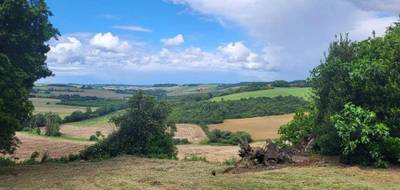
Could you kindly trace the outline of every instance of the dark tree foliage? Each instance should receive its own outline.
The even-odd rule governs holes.
[[[44,43],[59,34],[47,19],[51,14],[43,0],[30,1],[24,0],[0,0],[0,90],[0,152],[11,153],[15,150],[16,140],[14,137],[15,130],[21,128],[22,124],[27,124],[33,107],[29,99],[29,92],[32,88],[35,81],[44,77],[50,76],[51,72],[47,67],[45,62],[46,58],[46,54],[49,50],[49,46]]]
[[[268,97],[251,98],[238,100],[214,102],[207,101],[193,102],[188,102],[176,103],[171,114],[171,118],[175,121],[181,123],[211,124],[222,123],[224,119],[241,118],[261,116],[272,115],[276,115],[288,113],[292,113],[299,109],[307,107],[308,102],[301,98],[291,96],[283,97],[279,96],[270,98]]]
[[[346,36],[341,36],[330,45],[328,54],[321,64],[312,71],[310,79],[314,95],[312,103],[314,109],[310,111],[312,117],[303,117],[304,122],[299,119],[291,123],[310,125],[309,119],[313,120],[312,129],[307,128],[311,135],[317,137],[316,150],[324,154],[340,155],[346,162],[380,166],[384,166],[388,162],[399,163],[400,157],[400,122],[400,22],[396,22],[388,28],[384,36],[380,37],[375,36],[359,42],[352,41]],[[292,129],[285,132],[292,132]],[[291,134],[283,134],[287,136]]]
[[[136,94],[129,100],[127,112],[110,120],[118,126],[118,131],[110,135],[104,140],[95,145],[90,147],[81,153],[84,159],[99,159],[113,157],[122,154],[141,155],[154,157],[173,158],[176,156],[176,149],[172,138],[173,134],[176,130],[174,123],[168,120],[168,116],[170,112],[169,106],[161,102],[157,102],[154,97],[146,96],[142,94]]]

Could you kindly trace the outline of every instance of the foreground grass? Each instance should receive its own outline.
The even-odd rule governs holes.
[[[18,166],[11,168],[0,168],[0,189],[353,189],[400,189],[400,169],[364,169],[356,167],[329,166],[323,167],[291,167],[269,171],[253,172],[238,174],[220,174],[227,167],[221,164],[198,161],[176,161],[138,158],[127,156],[99,162],[77,162],[66,164],[51,163],[47,164],[26,166]],[[211,171],[217,171],[217,176],[211,175]]]
[[[310,88],[289,87],[287,88],[277,88],[264,90],[260,90],[247,92],[236,93],[224,96],[216,97],[212,98],[211,101],[215,101],[228,100],[239,100],[243,98],[247,98],[266,97],[287,96],[296,96],[304,98],[307,98],[308,94],[312,91],[311,90]]]

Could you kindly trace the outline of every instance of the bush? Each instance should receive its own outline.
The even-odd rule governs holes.
[[[180,145],[189,144],[191,143],[187,140],[189,139],[183,138],[185,139],[173,139],[174,143],[174,145]]]
[[[7,167],[16,165],[15,161],[10,159],[11,158],[4,158],[0,157],[0,167]]]
[[[60,116],[58,114],[52,113],[46,113],[45,116],[46,117],[45,134],[47,136],[61,136],[60,130],[61,120]]]
[[[30,125],[32,127],[30,128],[43,127],[46,125],[46,119],[45,114],[39,113],[40,114],[35,114],[31,119]]]
[[[239,161],[234,157],[230,157],[232,158],[227,159],[222,163],[229,166],[233,166],[237,164],[236,163]]]
[[[244,141],[251,142],[253,141],[249,133],[239,131],[239,132],[222,131],[218,129],[213,129],[215,130],[210,131],[208,135],[209,141],[207,142],[211,143],[222,144],[237,145],[241,142]]]
[[[99,140],[96,135],[91,135],[89,139],[91,141],[98,141]]]
[[[81,154],[84,159],[93,160],[104,159],[117,156],[117,155],[124,154],[150,156],[154,157],[158,155],[162,157],[175,158],[176,156],[176,149],[173,143],[173,134],[176,129],[175,124],[167,119],[170,111],[169,107],[165,103],[156,102],[154,98],[142,94],[138,94],[129,99],[128,108],[125,114],[111,119],[118,127],[117,131],[113,133],[103,140],[81,152]]]
[[[385,152],[385,141],[389,136],[389,129],[383,124],[378,121],[375,113],[349,103],[347,103],[343,111],[337,114],[332,117],[333,122],[339,137],[339,142],[341,149],[341,156],[343,160],[348,163],[360,163],[366,165],[370,165],[372,164],[379,167],[385,166],[387,164],[384,156]]]
[[[279,128],[278,133],[282,135],[281,136],[279,140],[282,143],[286,141],[288,141],[294,144],[297,144],[301,142],[312,135],[313,125],[314,119],[313,121],[313,116],[312,114],[308,114],[303,111],[297,111],[294,116],[293,120]]]

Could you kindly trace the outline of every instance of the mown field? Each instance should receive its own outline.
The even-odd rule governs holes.
[[[61,101],[57,99],[45,98],[30,98],[34,106],[34,114],[39,113],[53,112],[58,114],[63,118],[68,115],[75,111],[80,111],[84,112],[86,109],[85,107],[73,106],[66,105],[62,105],[56,104]]]
[[[174,189],[178,190],[195,189],[225,190],[238,189],[280,189],[326,189],[367,190],[371,189],[384,190],[394,190],[400,188],[400,169],[374,169],[355,167],[345,167],[335,164],[328,164],[324,166],[313,166],[291,167],[273,170],[235,174],[222,174],[222,171],[228,167],[222,164],[198,161],[180,161],[138,158],[130,156],[124,156],[98,162],[76,162],[65,164],[46,164],[27,166],[19,166],[12,168],[0,168],[0,189],[8,190],[13,189],[122,189]],[[212,171],[216,171],[216,176],[211,175]]]
[[[307,97],[311,91],[311,89],[309,88],[289,87],[285,88],[281,87],[283,88],[276,88],[264,90],[260,90],[245,92],[231,94],[212,98],[211,101],[232,100],[239,100],[243,98],[247,98],[266,97],[287,96],[295,96],[304,98],[308,98]]]
[[[259,117],[250,118],[234,119],[230,119],[224,120],[224,122],[220,124],[213,124],[208,126],[209,130],[218,129],[226,131],[242,131],[246,132],[250,134],[254,140],[263,141],[269,138],[278,138],[279,136],[278,131],[279,127],[287,123],[293,119],[293,114],[286,114],[284,115],[271,116]]]

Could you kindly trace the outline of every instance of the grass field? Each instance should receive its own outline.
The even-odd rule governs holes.
[[[199,189],[215,190],[248,189],[262,190],[269,189],[309,189],[313,190],[326,189],[353,190],[368,190],[372,189],[383,190],[391,190],[400,189],[400,169],[374,169],[354,167],[343,167],[339,165],[290,167],[274,170],[233,174],[221,174],[228,167],[221,164],[198,161],[180,161],[138,158],[129,156],[123,156],[112,159],[98,162],[76,162],[65,164],[58,164],[54,163],[28,166],[19,166],[11,168],[0,168],[0,189],[8,190],[13,189],[116,189],[147,189],[151,190],[168,189],[174,190]],[[216,171],[216,176],[211,175],[212,171]]]
[[[293,87],[289,88],[278,88],[263,90],[252,91],[246,92],[236,93],[224,96],[216,97],[212,98],[211,101],[215,101],[228,100],[239,100],[243,98],[247,98],[266,97],[287,96],[296,96],[304,98],[308,98],[307,97],[311,90],[310,88],[304,88]]]
[[[293,114],[286,114],[284,115],[271,116],[259,117],[250,118],[236,119],[229,119],[225,120],[223,124],[217,124],[209,125],[209,130],[218,129],[228,131],[243,131],[247,132],[251,135],[254,140],[265,140],[268,138],[275,138],[279,137],[278,133],[278,128],[282,125],[287,123],[293,119]]]
[[[53,112],[58,114],[63,118],[68,115],[75,111],[83,111],[83,112],[87,109],[84,107],[72,106],[66,105],[62,105],[56,104],[61,101],[57,99],[45,98],[30,98],[34,106],[34,114],[39,113]]]

